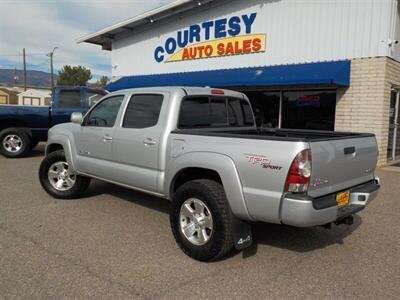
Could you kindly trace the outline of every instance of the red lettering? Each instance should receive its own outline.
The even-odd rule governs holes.
[[[191,59],[195,59],[197,56],[197,48],[193,47],[195,48],[190,48],[190,57]]]
[[[197,49],[198,47],[199,55],[198,53],[198,58],[202,58],[203,56],[204,46],[198,46]]]
[[[223,43],[219,43],[217,46],[217,54],[220,56],[224,55],[225,51],[225,45]]]
[[[226,46],[225,56],[226,55],[233,55],[234,53],[234,48],[231,42],[228,42]]]
[[[261,40],[262,39],[256,38],[253,41],[253,45],[252,49],[255,53],[256,52],[260,51],[262,47]]]
[[[235,54],[242,54],[243,52],[243,50],[240,46],[238,41],[235,41]]]
[[[248,40],[244,40],[243,43],[243,52],[246,53],[251,53],[251,46],[252,40],[250,39],[246,39]]]
[[[183,49],[182,60],[184,60],[191,58],[189,57],[189,53],[188,48],[185,48]]]
[[[213,47],[211,45],[207,45],[205,48],[205,54],[208,58],[209,57],[213,54]]]

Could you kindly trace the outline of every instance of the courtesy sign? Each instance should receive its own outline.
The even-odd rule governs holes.
[[[186,29],[178,31],[172,36],[166,39],[164,44],[155,48],[154,53],[154,58],[156,62],[174,62],[199,59],[220,57],[265,52],[266,46],[266,34],[253,34],[252,29],[258,13],[253,13],[247,15],[235,16],[192,25]]]

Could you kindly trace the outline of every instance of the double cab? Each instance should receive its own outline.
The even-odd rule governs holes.
[[[92,177],[171,200],[170,219],[172,231],[178,244],[187,255],[202,261],[215,260],[225,255],[234,247],[241,249],[252,244],[251,222],[267,222],[303,227],[344,223],[350,225],[354,214],[365,208],[376,196],[380,186],[378,178],[374,175],[378,154],[377,143],[373,134],[279,129],[258,129],[255,124],[252,108],[246,96],[238,92],[218,89],[189,87],[162,87],[124,90],[108,94],[89,110],[88,114],[72,113],[71,122],[55,126],[49,132],[46,156],[40,166],[39,175],[42,186],[53,197],[66,199],[82,197]]]

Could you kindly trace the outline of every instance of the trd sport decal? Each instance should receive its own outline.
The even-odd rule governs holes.
[[[264,168],[278,171],[282,169],[282,166],[280,166],[272,164],[272,161],[266,157],[262,155],[248,154],[244,154],[246,157],[249,163],[253,165],[260,165]]]

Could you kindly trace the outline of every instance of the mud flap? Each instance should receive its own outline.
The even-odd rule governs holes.
[[[253,240],[252,235],[251,225],[248,223],[237,218],[237,217],[233,216],[233,231],[234,245],[237,250],[242,250],[252,245]]]

